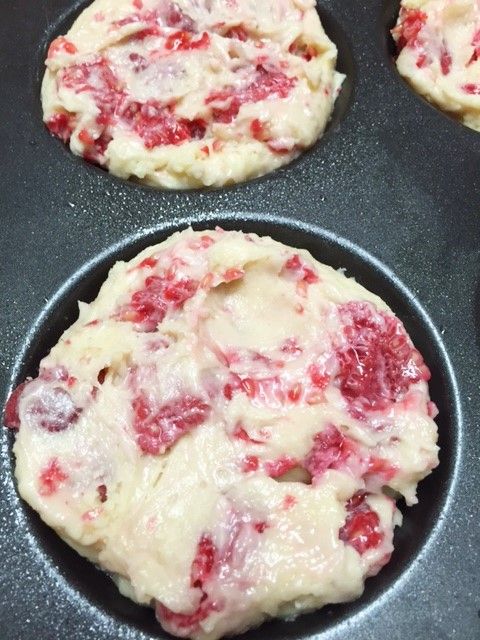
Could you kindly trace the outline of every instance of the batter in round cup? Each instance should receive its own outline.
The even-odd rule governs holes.
[[[456,117],[466,125],[476,130],[480,130],[480,3],[476,0],[402,0],[400,12],[397,24],[391,32],[398,48],[397,67],[399,72],[412,86],[416,91],[441,109]]]
[[[160,625],[176,636],[207,640],[239,632],[275,616],[289,619],[327,604],[351,600],[362,594],[365,579],[376,574],[391,558],[394,527],[402,522],[394,498],[403,495],[408,505],[416,502],[416,484],[437,465],[436,409],[428,394],[429,370],[400,322],[382,300],[339,272],[314,260],[310,254],[255,235],[215,230],[202,232],[184,231],[112,268],[95,301],[80,305],[80,316],[41,363],[38,376],[21,384],[12,394],[5,409],[6,425],[16,431],[16,473],[20,494],[68,544],[113,575],[122,593],[139,603],[154,607]]]
[[[337,49],[324,32],[313,0],[212,0],[95,0],[78,18],[68,33],[55,39],[49,48],[42,90],[44,121],[51,132],[68,144],[73,152],[123,178],[132,178],[158,187],[183,188],[232,184],[267,173],[289,162],[317,140],[327,124],[343,77],[335,71]]]

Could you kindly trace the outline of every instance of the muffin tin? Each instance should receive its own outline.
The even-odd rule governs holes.
[[[5,400],[12,386],[36,371],[40,360],[77,316],[76,300],[92,300],[116,259],[128,259],[141,249],[190,224],[199,229],[215,226],[267,234],[282,242],[309,249],[318,260],[341,268],[383,298],[397,312],[432,371],[431,395],[439,408],[440,466],[419,486],[419,505],[408,509],[401,503],[405,523],[395,536],[396,549],[389,565],[367,583],[363,597],[352,603],[332,606],[290,622],[273,621],[241,637],[250,640],[449,638],[472,640],[480,638],[478,487],[480,482],[479,395],[480,333],[478,322],[480,311],[480,135],[441,113],[411,91],[395,71],[388,29],[394,24],[399,2],[392,0],[323,0],[318,7],[326,31],[339,48],[339,69],[348,75],[326,134],[312,149],[284,168],[262,178],[225,189],[167,192],[120,180],[74,156],[42,126],[39,92],[47,43],[66,30],[87,3],[56,0],[34,3],[18,0],[3,8],[0,43],[4,66],[0,112],[3,170],[2,290],[0,399]],[[0,584],[0,637],[10,640],[145,640],[166,638],[151,612],[120,596],[109,578],[66,546],[17,495],[13,478],[12,433],[1,431],[0,548],[3,569]]]

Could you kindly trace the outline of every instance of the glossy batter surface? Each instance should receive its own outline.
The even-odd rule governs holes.
[[[261,175],[287,163],[317,140],[329,119],[342,77],[335,72],[337,49],[324,33],[313,0],[177,0],[95,0],[79,17],[67,34],[54,40],[49,48],[42,90],[44,121],[51,132],[69,144],[72,151],[124,178],[131,177],[155,186],[178,188],[231,184]]]
[[[353,599],[362,593],[365,578],[376,574],[391,556],[394,527],[402,522],[394,501],[381,488],[387,486],[414,504],[417,483],[437,465],[435,408],[428,395],[429,371],[397,318],[381,300],[344,275],[314,260],[309,254],[256,235],[218,230],[202,232],[187,230],[143,252],[129,263],[117,262],[94,303],[80,305],[80,317],[41,363],[38,377],[19,386],[6,405],[6,424],[16,431],[16,472],[20,494],[70,545],[114,575],[121,591],[139,603],[153,606],[160,624],[174,635],[206,640],[241,631],[273,616],[291,618],[325,604]]]
[[[400,73],[412,85],[415,90],[440,108],[459,118],[466,125],[480,132],[480,0],[403,0],[397,24],[392,31],[398,50],[397,67]]]

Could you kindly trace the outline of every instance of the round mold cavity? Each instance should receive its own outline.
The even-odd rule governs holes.
[[[238,188],[244,185],[268,179],[272,175],[277,176],[296,167],[301,161],[312,162],[317,153],[321,155],[322,143],[332,135],[346,116],[353,101],[356,70],[350,42],[346,33],[331,11],[317,1],[317,10],[326,33],[338,48],[337,70],[346,76],[337,99],[329,121],[322,136],[310,147],[286,165],[264,175],[241,182],[221,187],[198,187],[191,189],[167,189],[144,184],[134,178],[128,179],[119,178],[98,165],[89,162],[71,152],[69,146],[48,131],[43,122],[43,112],[40,96],[45,67],[45,61],[49,45],[56,37],[66,34],[80,14],[91,4],[92,0],[79,0],[60,12],[58,18],[53,21],[36,48],[32,73],[32,82],[31,107],[42,133],[44,143],[52,141],[58,152],[68,157],[68,162],[83,166],[93,177],[100,175],[107,179],[150,191],[168,191],[193,193],[197,191],[213,191]]]
[[[384,299],[402,320],[413,341],[424,357],[432,372],[430,393],[439,410],[438,424],[440,453],[440,466],[419,485],[419,504],[409,508],[400,503],[404,518],[403,526],[395,532],[395,550],[389,564],[376,576],[367,580],[364,595],[354,602],[328,606],[316,612],[302,616],[293,622],[271,621],[241,637],[247,640],[261,640],[267,637],[271,640],[300,639],[333,629],[360,612],[368,613],[368,608],[394,591],[395,584],[406,571],[417,571],[414,560],[433,543],[445,512],[448,498],[454,487],[455,471],[460,455],[461,427],[461,410],[454,376],[440,336],[419,303],[403,284],[380,262],[357,246],[316,227],[287,219],[277,219],[238,215],[221,218],[211,215],[198,222],[191,219],[176,220],[112,247],[86,265],[67,281],[37,320],[25,341],[23,349],[17,360],[15,383],[37,374],[39,363],[63,333],[76,319],[78,314],[77,300],[89,302],[95,298],[110,269],[117,260],[129,260],[146,247],[165,240],[170,234],[191,224],[197,230],[212,228],[218,225],[227,230],[236,230],[270,236],[283,243],[308,250],[317,259],[336,268],[344,268],[348,276],[354,276],[358,282]],[[157,624],[152,610],[138,606],[120,595],[110,578],[72,550],[22,501],[19,505],[32,538],[36,541],[37,550],[51,567],[58,571],[78,594],[78,607],[86,606],[84,598],[119,627],[141,631],[153,638],[171,638]],[[11,453],[10,466],[13,474],[14,459]]]
[[[401,0],[383,0],[380,17],[381,41],[381,45],[384,52],[388,59],[390,69],[400,83],[427,108],[432,112],[440,116],[446,124],[450,124],[458,130],[460,127],[465,132],[471,136],[472,142],[477,141],[478,137],[478,132],[464,124],[460,118],[453,113],[443,109],[423,96],[414,89],[407,80],[402,77],[398,71],[395,63],[397,55],[395,43],[391,34],[391,30],[395,27],[398,17],[400,9]]]

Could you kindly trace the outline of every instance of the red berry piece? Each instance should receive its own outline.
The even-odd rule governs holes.
[[[440,56],[440,62],[441,70],[443,75],[448,75],[450,72],[452,63],[452,59],[451,55],[447,49],[445,43],[443,44]]]
[[[170,27],[180,29],[184,31],[192,32],[192,33],[196,31],[196,26],[193,20],[188,15],[184,13],[176,3],[170,3],[167,8],[164,18],[165,24]]]
[[[146,103],[131,102],[122,114],[122,118],[128,127],[135,131],[143,141],[145,147],[149,149],[164,145],[178,145],[190,139],[200,140],[205,136],[206,128],[206,122],[201,119],[190,120],[177,118],[173,111],[173,107],[168,107],[155,100],[150,100]]]
[[[53,387],[45,385],[37,395],[31,401],[26,409],[31,421],[39,427],[49,432],[59,432],[73,426],[77,421],[81,413],[82,409],[76,407],[71,397],[67,391],[60,387]]]
[[[54,135],[61,139],[65,144],[70,140],[75,124],[75,118],[70,114],[63,112],[58,112],[51,116],[45,123],[49,131]]]
[[[243,269],[234,268],[230,268],[225,271],[225,272],[222,277],[223,281],[227,283],[241,279],[244,277],[245,273]]]
[[[264,442],[260,440],[256,440],[250,437],[246,430],[242,426],[241,424],[237,424],[233,433],[233,437],[248,443],[257,444],[264,444]]]
[[[215,546],[210,537],[204,534],[201,538],[197,546],[196,554],[191,566],[190,583],[193,588],[202,588],[204,584],[208,581],[213,571],[216,559],[217,551]]]
[[[395,317],[386,313],[377,311],[371,303],[353,302],[341,306],[339,310],[344,326],[343,332],[348,344],[340,348],[337,353],[340,371],[337,377],[342,394],[351,404],[350,411],[356,418],[361,418],[365,411],[385,410],[390,404],[402,398],[408,390],[411,384],[430,378],[430,373],[418,351],[413,347],[401,322]]]
[[[77,47],[63,36],[60,36],[53,40],[48,49],[47,58],[51,58],[55,56],[60,53],[72,55],[77,52]]]
[[[198,283],[188,278],[176,280],[169,277],[151,276],[145,279],[144,288],[132,294],[130,302],[122,307],[118,313],[120,320],[133,322],[139,325],[141,330],[145,332],[153,332],[163,320],[169,308],[175,310],[181,308],[185,302],[193,296],[197,290]]]
[[[55,494],[68,478],[68,474],[61,468],[57,458],[52,458],[47,465],[41,472],[39,478],[39,494],[45,497],[49,497]]]
[[[209,616],[211,612],[218,610],[219,607],[206,598],[200,602],[197,609],[192,613],[187,614],[181,613],[176,613],[159,602],[156,605],[156,616],[158,621],[166,630],[179,637],[187,637],[199,629],[199,624]]]
[[[135,398],[132,403],[134,414],[134,428],[137,434],[136,441],[143,453],[155,455],[163,453],[184,435],[205,422],[210,414],[210,406],[199,398],[187,395],[164,405],[159,408],[149,401],[148,397],[142,393]]]
[[[293,469],[298,466],[298,461],[294,458],[290,456],[286,455],[270,461],[266,461],[264,464],[265,472],[272,478],[278,478],[284,475]]]
[[[480,84],[471,83],[467,83],[467,84],[462,85],[462,89],[466,94],[473,95],[480,95]]]
[[[294,254],[285,262],[284,269],[285,271],[294,277],[297,282],[303,281],[307,284],[312,284],[319,281],[317,274],[313,270],[305,264],[298,254]]]
[[[469,60],[466,65],[467,67],[476,62],[480,57],[480,29],[474,33],[471,44],[473,48],[473,52]]]
[[[20,427],[19,406],[19,402],[22,394],[29,381],[24,382],[19,384],[10,395],[5,406],[4,415],[4,423],[6,427],[16,430]]]
[[[68,66],[62,72],[59,77],[59,82],[68,88],[78,93],[89,93],[92,97],[99,111],[97,118],[97,124],[107,125],[111,122],[112,116],[124,99],[124,93],[119,81],[110,67],[106,59],[102,58],[94,62]]]
[[[402,8],[400,14],[400,22],[392,31],[393,35],[395,35],[397,40],[397,49],[399,53],[405,46],[413,47],[416,44],[418,36],[426,23],[427,19],[427,14],[420,10],[414,9],[406,9]]]
[[[214,106],[212,109],[213,119],[218,122],[225,123],[229,123],[234,120],[243,104],[259,102],[275,95],[280,98],[286,98],[296,83],[296,79],[288,77],[281,71],[274,69],[267,70],[263,65],[259,64],[256,68],[255,78],[250,84],[243,88],[228,87],[222,90],[211,93],[206,99],[206,104],[217,103],[227,103],[218,107]]]
[[[366,493],[359,492],[352,497],[346,504],[347,512],[347,516],[344,524],[339,531],[339,539],[353,547],[360,555],[371,549],[378,547],[383,541],[384,535],[380,527],[380,520],[378,514],[370,508],[365,501]]]
[[[266,522],[262,521],[263,522],[257,522],[253,525],[256,532],[260,534],[264,533],[264,531],[268,528],[268,524]]]
[[[312,448],[305,458],[304,465],[305,469],[311,474],[312,478],[317,478],[329,469],[337,469],[341,468],[352,454],[354,450],[354,446],[353,442],[345,437],[334,425],[330,424],[325,429],[314,436],[314,442]]]
[[[97,486],[97,491],[99,499],[101,503],[105,503],[106,502],[108,498],[107,493],[107,486],[104,484],[100,484],[102,485]]]
[[[308,373],[312,384],[315,388],[320,389],[324,389],[329,384],[330,376],[322,372],[321,368],[315,364],[311,364],[308,369]]]
[[[378,458],[373,456],[369,458],[368,466],[367,475],[373,475],[378,477],[385,483],[391,480],[397,473],[398,469],[387,460],[382,458]]]
[[[317,57],[318,53],[315,47],[312,45],[304,43],[301,39],[297,39],[290,45],[289,49],[289,53],[301,57],[308,62],[314,58]]]
[[[223,35],[223,36],[227,38],[234,39],[244,42],[248,41],[248,33],[246,29],[243,25],[238,25],[228,29]]]
[[[190,50],[207,49],[210,43],[210,38],[207,32],[203,32],[200,37],[193,37],[191,33],[187,31],[178,31],[168,36],[165,42],[165,48],[172,51]]]
[[[257,471],[259,467],[259,460],[257,456],[252,455],[248,455],[243,458],[242,465],[242,472],[247,473]]]

